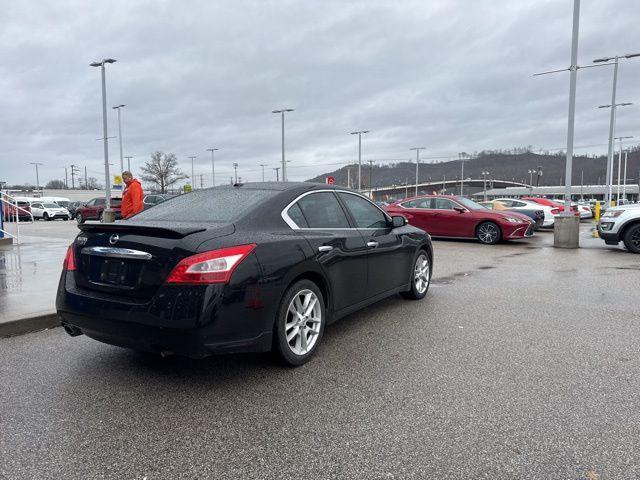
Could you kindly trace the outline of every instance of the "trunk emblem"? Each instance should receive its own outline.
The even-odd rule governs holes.
[[[109,242],[111,245],[115,245],[118,241],[119,240],[119,236],[118,234],[114,234],[109,238]]]

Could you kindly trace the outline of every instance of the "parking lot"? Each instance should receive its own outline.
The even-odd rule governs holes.
[[[435,241],[435,275],[427,298],[416,303],[392,297],[329,326],[316,358],[298,369],[281,368],[269,355],[231,355],[198,360],[152,357],[101,344],[83,336],[72,339],[60,328],[1,340],[0,393],[0,478],[602,478],[638,478],[640,474],[640,375],[637,282],[640,259],[618,247],[605,247],[601,240],[591,238],[591,224],[582,224],[580,250],[553,249],[553,233],[543,232],[525,241],[488,246],[462,241]],[[51,228],[62,241],[71,240],[76,230],[68,221],[27,226],[34,238]]]

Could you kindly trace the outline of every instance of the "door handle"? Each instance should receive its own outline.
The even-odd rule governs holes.
[[[333,250],[333,247],[329,245],[322,245],[318,247],[318,251],[321,252],[329,252]]]
[[[378,246],[379,244],[378,242],[374,241],[370,241],[366,243],[367,247],[374,248]]]

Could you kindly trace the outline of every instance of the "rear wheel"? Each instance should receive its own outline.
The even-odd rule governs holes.
[[[636,253],[640,253],[640,224],[636,224],[628,228],[627,229],[624,234],[623,239],[626,248],[631,252]]]
[[[499,242],[501,238],[501,232],[500,227],[496,224],[492,222],[482,222],[477,228],[476,232],[476,236],[481,243],[491,245],[495,244]]]
[[[51,220],[49,216],[45,211],[43,214],[43,220],[48,221],[50,221]]]
[[[411,286],[410,290],[400,293],[405,299],[418,300],[424,298],[426,295],[430,285],[431,273],[431,268],[428,254],[423,250],[421,250],[413,264]]]
[[[313,355],[317,349],[323,335],[326,317],[324,300],[321,291],[315,283],[309,280],[301,280],[292,285],[284,294],[277,314],[274,341],[277,353],[284,362],[291,366],[298,366],[307,362]]]
[[[77,213],[76,216],[76,220],[78,224],[83,224],[85,220],[84,219],[81,213]]]

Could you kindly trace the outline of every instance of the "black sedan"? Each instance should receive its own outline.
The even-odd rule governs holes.
[[[170,199],[125,221],[109,224],[80,224],[80,233],[68,250],[55,304],[66,331],[73,336],[83,334],[102,342],[139,350],[196,357],[225,352],[276,350],[286,363],[297,366],[307,361],[319,347],[326,324],[397,292],[407,299],[421,299],[427,294],[434,262],[429,234],[407,224],[404,216],[391,217],[358,193],[324,184],[279,182],[236,185],[199,190]]]

